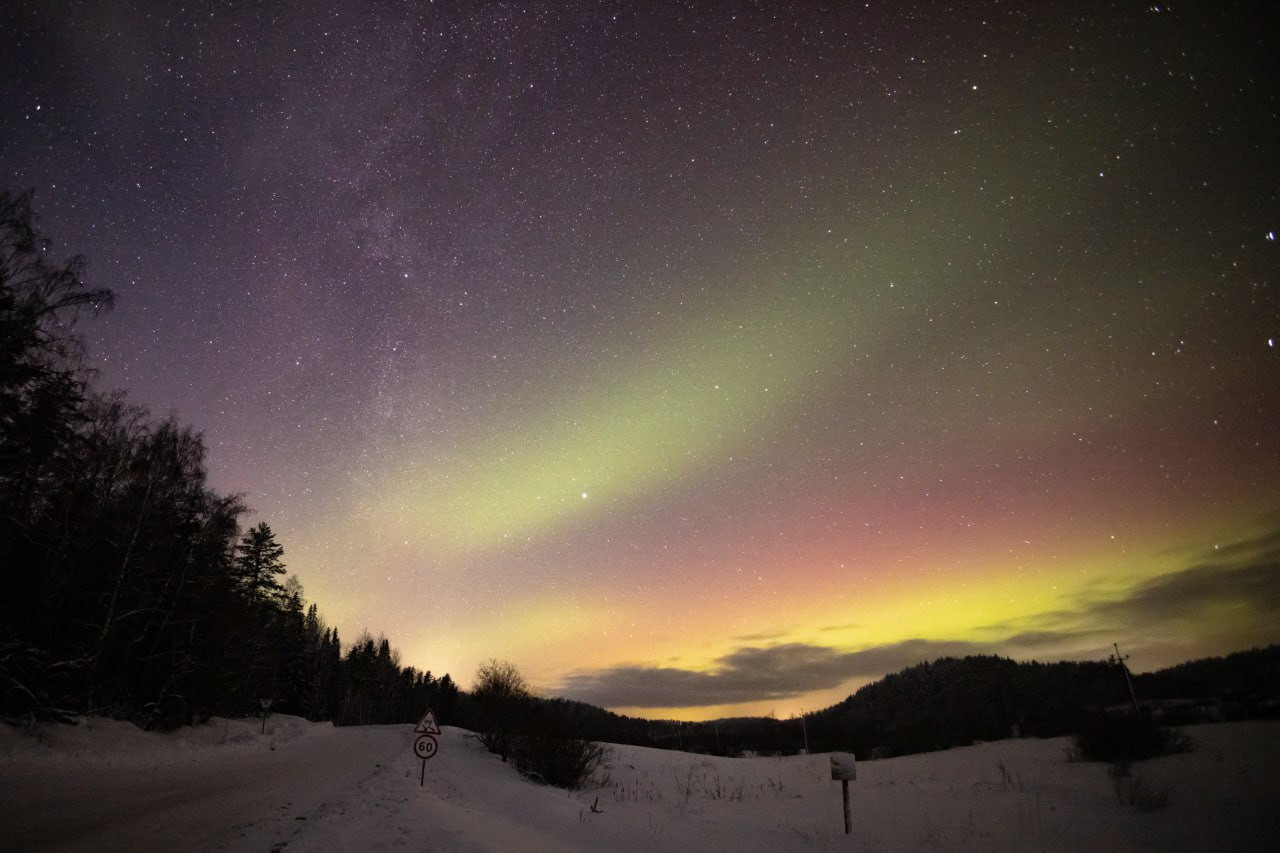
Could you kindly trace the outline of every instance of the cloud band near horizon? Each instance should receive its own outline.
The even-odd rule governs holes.
[[[1053,655],[1078,658],[1092,656],[1068,653],[1070,649],[1106,650],[1114,636],[1133,648],[1154,649],[1197,631],[1215,630],[1243,647],[1275,634],[1271,627],[1280,623],[1280,517],[1272,517],[1261,535],[1208,549],[1180,569],[1135,584],[1117,598],[1080,597],[1072,608],[1033,615],[1015,623],[984,626],[974,632],[990,639],[909,639],[852,650],[806,642],[784,642],[767,645],[744,645],[717,659],[712,669],[703,671],[677,667],[629,665],[572,673],[555,689],[559,695],[607,708],[695,708],[784,699],[862,679],[874,679],[924,661],[981,654],[1012,656]]]

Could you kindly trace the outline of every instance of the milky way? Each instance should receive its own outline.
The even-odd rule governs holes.
[[[945,654],[996,653],[1021,658],[1103,658],[1118,641],[1139,670],[1280,640],[1280,292],[1278,288],[1280,105],[1270,68],[1275,12],[1113,4],[883,4],[449,3],[192,4],[19,1],[0,35],[0,180],[18,191],[30,187],[55,252],[86,254],[91,284],[114,289],[118,308],[85,328],[101,383],[204,431],[213,485],[245,496],[284,544],[289,568],[348,642],[363,629],[387,634],[408,663],[467,682],[481,660],[512,659],[540,689],[647,716],[812,711],[891,669]]]

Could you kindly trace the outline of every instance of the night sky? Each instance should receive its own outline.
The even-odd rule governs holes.
[[[821,709],[888,671],[944,655],[995,653],[1022,659],[1105,659],[1116,641],[1138,672],[1280,640],[1280,91],[1272,64],[1279,20],[1264,4],[1054,3],[168,2],[6,2],[0,40],[0,184],[36,191],[36,208],[57,255],[86,254],[90,283],[116,291],[116,310],[83,326],[101,384],[204,432],[213,488],[240,493],[283,543],[287,565],[344,640],[384,632],[409,664],[468,683],[482,660],[511,659],[537,689],[652,718]]]

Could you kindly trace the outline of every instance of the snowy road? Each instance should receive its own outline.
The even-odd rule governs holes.
[[[299,737],[262,749],[214,749],[199,751],[181,763],[150,762],[147,756],[120,756],[114,761],[84,761],[50,767],[24,768],[19,778],[6,778],[5,793],[0,796],[1,847],[6,850],[219,850],[241,846],[268,850],[287,840],[302,822],[313,819],[355,793],[395,761],[404,762],[413,738],[408,726],[331,729],[318,736]]]
[[[525,852],[624,849],[629,827],[592,827],[581,816],[590,809],[574,794],[528,783],[460,730],[445,726],[438,753],[424,766],[411,750],[415,736],[410,725],[337,728],[276,715],[261,734],[256,721],[222,720],[169,735],[142,733],[127,724],[100,720],[78,727],[52,727],[53,743],[44,747],[0,725],[0,851],[312,851],[412,849],[456,853],[509,849],[514,838]]]

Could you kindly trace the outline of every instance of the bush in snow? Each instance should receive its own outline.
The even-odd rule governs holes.
[[[1190,751],[1192,747],[1189,738],[1179,730],[1158,725],[1148,714],[1129,714],[1113,715],[1098,713],[1085,718],[1073,740],[1072,758],[1078,760],[1116,762],[1134,762],[1159,756]]]
[[[605,750],[600,744],[579,738],[542,735],[524,735],[513,739],[511,753],[518,770],[525,776],[552,786],[573,790],[582,788],[603,761]]]

